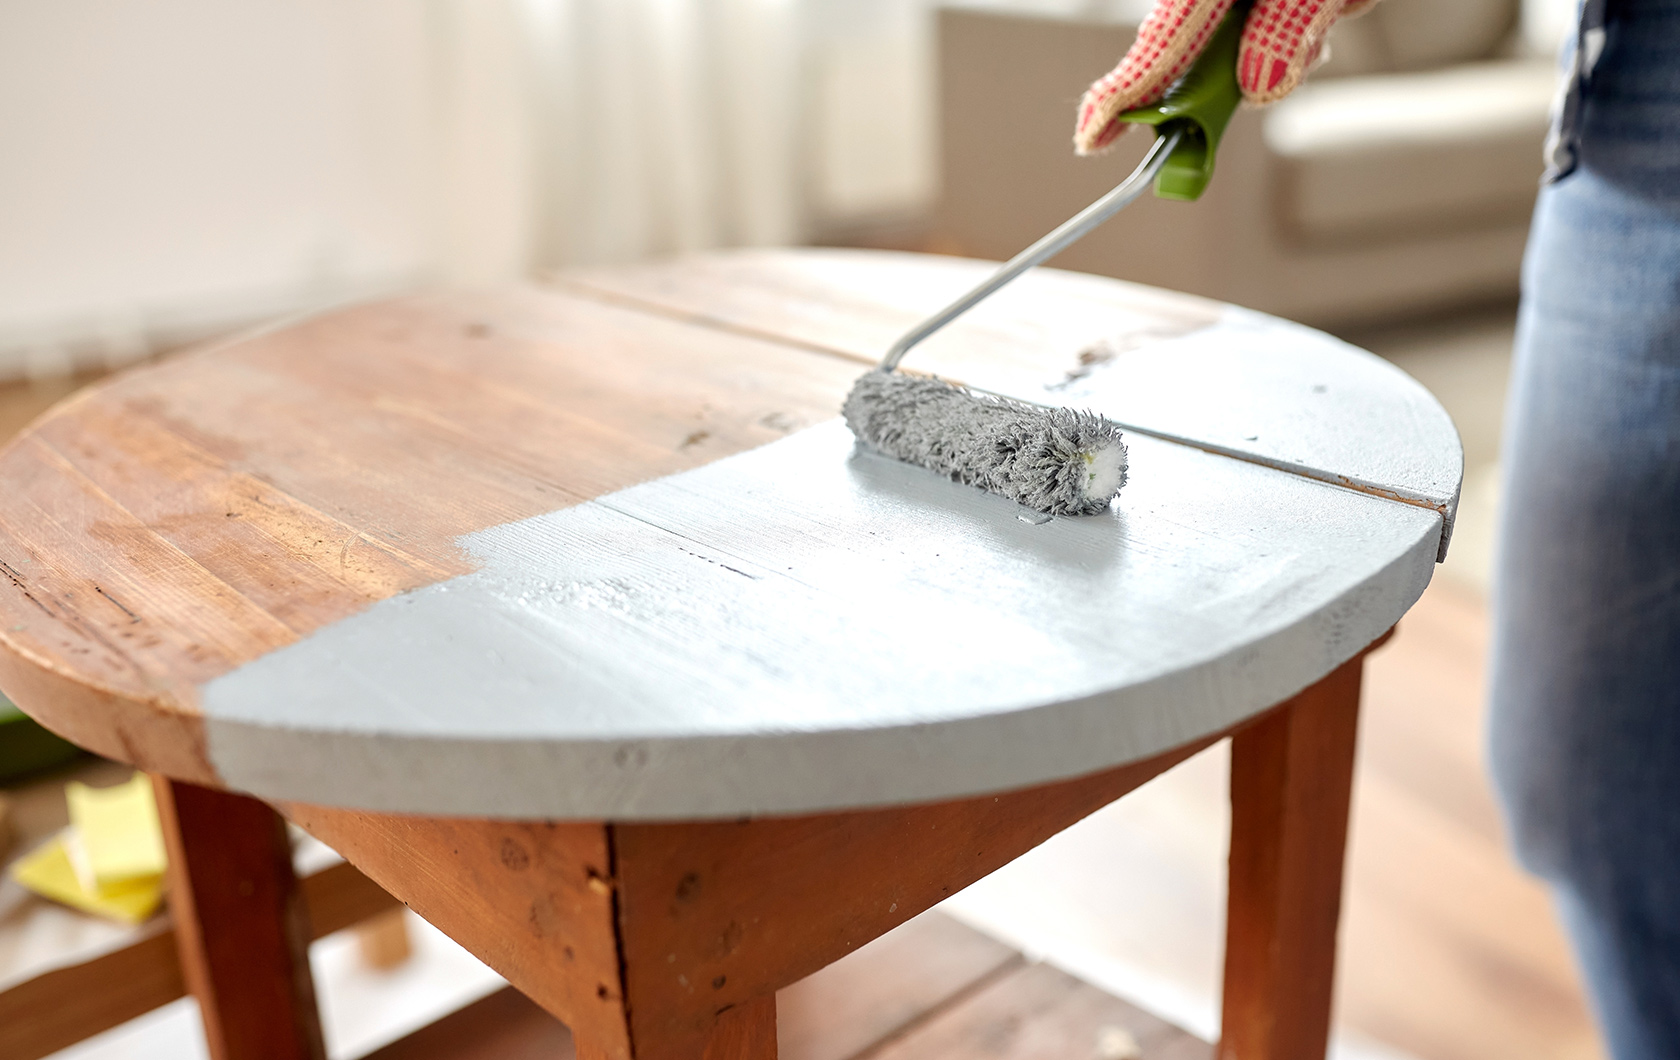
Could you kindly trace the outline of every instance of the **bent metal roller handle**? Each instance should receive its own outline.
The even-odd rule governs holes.
[[[1010,498],[1037,511],[1058,515],[1094,514],[1105,510],[1126,480],[1126,451],[1119,426],[1092,412],[1042,406],[974,391],[929,377],[900,375],[894,371],[908,351],[1029,269],[1058,254],[1139,197],[1152,180],[1158,197],[1190,201],[1200,197],[1211,177],[1218,141],[1242,97],[1236,75],[1236,53],[1248,2],[1234,3],[1196,64],[1156,104],[1124,113],[1120,120],[1154,126],[1158,137],[1134,171],[1112,190],[1004,264],[986,280],[900,337],[890,348],[878,368],[857,380],[842,409],[855,436],[889,455]]]
[[[894,370],[908,351],[1027,270],[1048,260],[1089,233],[1139,197],[1153,179],[1157,198],[1192,202],[1201,196],[1212,177],[1217,146],[1242,97],[1236,74],[1236,59],[1243,23],[1251,2],[1234,3],[1200,57],[1157,103],[1122,113],[1120,121],[1154,126],[1158,138],[1135,169],[1116,187],[1008,261],[982,283],[907,332],[891,346],[880,365],[884,370]]]

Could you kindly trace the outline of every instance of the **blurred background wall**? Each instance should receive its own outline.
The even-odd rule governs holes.
[[[492,283],[553,266],[624,260],[714,246],[809,242],[939,243],[939,93],[933,0],[5,0],[0,0],[0,380],[116,364],[287,312],[429,283]],[[993,0],[962,5],[1098,27],[1136,22],[1148,0]],[[1541,26],[1570,0],[1527,0],[1525,26]],[[943,245],[983,254],[1007,250],[946,238]],[[1101,70],[1068,70],[1069,93]]]
[[[397,2],[216,3],[210,0],[104,3],[93,0],[35,3],[8,0],[0,6],[0,375],[51,375],[72,365],[129,360],[160,344],[173,344],[305,305],[414,282],[438,257],[440,184],[432,170],[441,130],[431,101],[438,97],[437,35],[416,7]]]

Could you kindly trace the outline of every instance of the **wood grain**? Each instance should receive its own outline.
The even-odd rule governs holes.
[[[599,824],[495,821],[379,815],[290,803],[282,808],[289,818],[345,856],[363,872],[503,976],[605,1056],[627,1060],[631,1055],[615,915],[615,892],[608,827]]]
[[[1233,736],[1230,794],[1232,813],[1225,965],[1220,1060],[1293,1060],[1324,1055],[1328,1041],[1347,826],[1352,785],[1362,659],[1357,659]]]
[[[767,995],[735,1006],[719,1014],[716,1023],[701,1055],[703,1060],[777,1060],[777,1003],[774,995]]]
[[[170,906],[183,980],[198,1002],[210,1060],[325,1060],[326,1054],[308,959],[308,914],[294,876],[284,821],[263,802],[156,777],[155,789],[169,857]]]

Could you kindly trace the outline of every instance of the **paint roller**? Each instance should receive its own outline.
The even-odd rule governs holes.
[[[1236,55],[1247,3],[1234,3],[1196,64],[1155,104],[1123,113],[1118,120],[1153,125],[1157,138],[1138,166],[1115,188],[1008,261],[982,283],[906,333],[892,345],[879,366],[856,381],[843,406],[843,415],[857,438],[888,455],[1009,498],[1036,511],[1054,515],[1091,515],[1105,510],[1126,481],[1126,450],[1119,425],[1093,412],[1047,406],[989,393],[929,376],[903,374],[896,369],[909,350],[1025,272],[1071,245],[1143,194],[1153,181],[1157,197],[1187,201],[1198,199],[1211,177],[1218,141],[1241,97],[1236,75]]]

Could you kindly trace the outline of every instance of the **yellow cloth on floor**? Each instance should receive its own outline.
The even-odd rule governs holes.
[[[21,885],[43,896],[91,913],[124,922],[137,924],[148,918],[158,908],[163,892],[162,875],[133,878],[110,886],[96,893],[84,889],[73,868],[66,847],[66,838],[70,830],[66,830],[11,866],[10,874]]]

